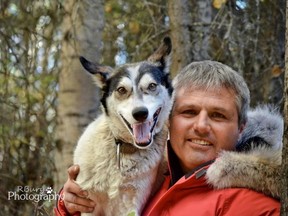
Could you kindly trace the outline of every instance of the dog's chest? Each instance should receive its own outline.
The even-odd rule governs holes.
[[[150,167],[143,160],[141,164],[140,154],[135,153],[131,155],[122,155],[120,168],[114,167],[115,175],[110,177],[105,181],[107,189],[103,191],[97,187],[91,188],[90,193],[90,197],[91,199],[95,198],[96,202],[103,208],[104,214],[108,216],[117,215],[127,215],[134,212],[137,213],[141,212],[142,208],[147,200],[149,196],[152,189],[153,184],[155,180],[158,166]],[[103,197],[104,198],[99,200],[99,197]],[[109,169],[106,175],[108,176]]]

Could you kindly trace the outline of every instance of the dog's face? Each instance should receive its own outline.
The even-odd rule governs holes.
[[[80,59],[86,70],[95,75],[96,82],[103,92],[103,96],[101,100],[103,106],[106,114],[111,124],[112,129],[117,135],[119,139],[132,140],[134,145],[139,148],[147,148],[153,141],[154,135],[158,133],[162,128],[169,115],[172,104],[171,98],[172,92],[172,87],[169,77],[168,66],[168,56],[171,50],[171,43],[169,38],[165,38],[163,42],[157,50],[146,61],[130,64],[125,64],[113,69],[104,66],[100,66],[90,62],[82,57]]]
[[[108,92],[107,97],[104,98],[106,106],[106,112],[108,116],[115,119],[114,122],[116,122],[116,119],[120,119],[122,124],[124,124],[129,132],[133,137],[134,143],[138,148],[144,148],[153,142],[153,136],[161,130],[165,121],[168,117],[171,106],[171,87],[168,78],[162,70],[155,66],[147,62],[143,62],[132,65],[126,65],[118,69],[118,70],[114,77],[111,77],[111,81]]]

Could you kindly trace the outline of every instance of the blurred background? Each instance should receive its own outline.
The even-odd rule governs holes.
[[[169,35],[173,43],[171,73],[173,78],[182,67],[193,61],[208,59],[220,61],[230,66],[243,75],[251,91],[252,106],[264,103],[274,103],[281,111],[283,107],[285,33],[285,0],[187,0],[145,0],[141,1],[125,0],[0,0],[0,7],[0,209],[0,215],[52,215],[52,208],[56,201],[56,195],[66,180],[68,167],[72,164],[73,152],[77,140],[85,127],[101,112],[99,108],[99,91],[82,68],[78,59],[81,54],[91,61],[113,66],[127,62],[143,60],[157,48],[164,36]]]

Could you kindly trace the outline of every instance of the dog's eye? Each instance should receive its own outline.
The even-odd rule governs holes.
[[[157,87],[157,84],[155,83],[150,83],[148,87],[148,90],[153,91],[155,91]]]
[[[119,94],[123,94],[127,93],[127,91],[124,87],[119,87],[118,89],[117,87],[117,91]]]

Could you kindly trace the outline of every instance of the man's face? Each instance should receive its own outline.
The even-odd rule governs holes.
[[[244,126],[238,126],[238,116],[234,93],[225,88],[220,88],[216,90],[204,90],[198,89],[191,91],[184,91],[184,89],[180,89],[176,95],[174,107],[171,114],[170,125],[170,139],[172,147],[179,159],[183,171],[186,172],[210,160],[215,159],[220,150],[234,150],[238,138]]]

